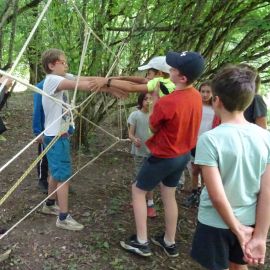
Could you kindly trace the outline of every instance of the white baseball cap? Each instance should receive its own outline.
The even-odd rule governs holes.
[[[148,64],[138,67],[138,70],[143,70],[154,69],[167,73],[169,73],[170,69],[170,67],[166,62],[166,57],[164,56],[158,56],[151,59]]]

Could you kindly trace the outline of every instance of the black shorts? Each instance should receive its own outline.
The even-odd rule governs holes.
[[[196,230],[194,235],[191,252],[191,257],[200,264],[204,267],[210,270],[223,270],[229,268],[229,262],[241,265],[246,265],[246,263],[243,259],[243,252],[241,248],[240,244],[237,238],[230,229],[222,229],[209,226],[203,224],[198,222]]]
[[[161,182],[168,187],[176,187],[179,181],[181,175],[190,159],[190,152],[174,158],[161,158],[150,156],[145,160],[136,178],[136,187],[137,187],[145,191],[151,191]]]

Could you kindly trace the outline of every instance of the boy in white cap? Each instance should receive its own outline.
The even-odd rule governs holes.
[[[150,92],[148,93],[156,92],[159,97],[166,95],[170,93],[175,89],[175,85],[170,79],[170,66],[167,65],[166,61],[165,56],[158,56],[151,59],[148,64],[139,67],[138,70],[147,70],[147,74],[146,78],[139,77],[135,76],[126,76],[106,78],[102,77],[98,77],[91,79],[94,88],[102,88],[106,86],[109,87],[111,86],[111,82],[113,81],[114,87],[118,88],[124,91],[131,92]]]

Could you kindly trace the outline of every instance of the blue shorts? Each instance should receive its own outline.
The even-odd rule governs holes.
[[[205,268],[213,270],[221,270],[229,268],[229,262],[241,265],[245,265],[246,264],[243,259],[243,252],[241,248],[240,244],[237,238],[230,229],[225,229],[217,228],[203,224],[198,222],[196,230],[193,239],[191,254],[191,257]]]
[[[190,153],[189,153],[173,158],[160,158],[152,156],[152,155],[147,158],[143,164],[141,169],[138,174],[136,178],[136,187],[137,187],[145,191],[151,191],[161,182],[168,187],[176,187],[183,172],[187,164],[190,159]]]
[[[63,182],[65,181],[71,176],[72,172],[71,160],[70,149],[70,142],[68,137],[60,137],[49,150],[46,155],[48,160],[48,162],[49,170],[54,180],[58,182]],[[44,145],[47,147],[48,144],[52,141],[54,137],[52,136],[44,136]]]

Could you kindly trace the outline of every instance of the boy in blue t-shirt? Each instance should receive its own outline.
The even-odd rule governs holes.
[[[43,130],[44,132],[44,124],[45,120],[44,111],[42,105],[42,95],[38,93],[34,93],[33,98],[33,107],[32,126],[33,132],[35,136],[38,136]],[[38,185],[42,192],[47,193],[48,191],[48,163],[46,155],[44,155],[42,159],[38,162],[37,166],[38,180]],[[44,148],[43,141],[43,137],[42,137],[37,140],[38,148],[38,156],[43,152]],[[42,90],[43,90],[44,79],[38,83],[37,82],[36,87]]]
[[[214,78],[212,82],[213,97],[213,108],[221,120],[221,125],[201,135],[197,144],[195,164],[201,165],[205,186],[201,194],[198,216],[198,222],[192,245],[191,256],[205,268],[213,270],[231,269],[236,270],[247,270],[246,264],[264,264],[267,234],[269,229],[270,221],[270,138],[269,132],[254,124],[249,123],[245,120],[243,112],[251,102],[255,93],[255,73],[240,66],[231,66],[220,71]]]

